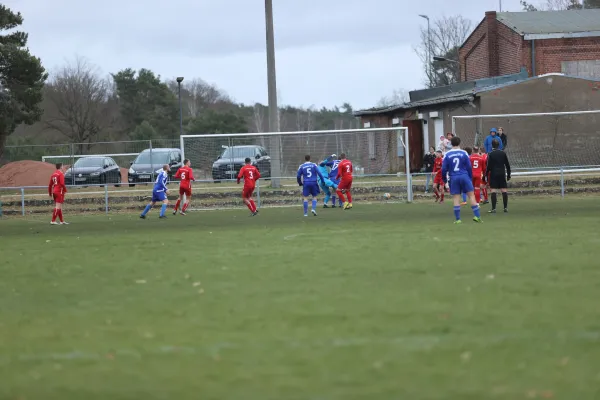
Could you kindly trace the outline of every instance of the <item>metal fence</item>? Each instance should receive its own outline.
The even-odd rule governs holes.
[[[527,196],[560,197],[600,192],[600,168],[560,168],[543,170],[523,170],[513,173],[509,186],[510,196]],[[151,184],[142,184],[133,188],[126,186],[117,187],[113,184],[106,185],[70,186],[64,206],[65,214],[101,214],[136,213],[141,211],[151,198]],[[355,177],[353,192],[354,202],[358,204],[404,202],[408,199],[406,181],[412,182],[412,190],[415,202],[433,201],[431,181],[427,185],[427,174],[422,173],[412,174],[408,177],[402,173],[393,175],[365,175]],[[52,200],[48,195],[47,185],[33,187],[0,187],[0,215],[7,217],[27,217],[48,214],[52,208]],[[193,196],[190,211],[244,208],[240,194],[242,188],[230,179],[216,184],[211,180],[194,182]],[[254,195],[260,208],[302,206],[301,192],[294,177],[282,177],[278,188],[272,188],[268,180],[259,180]],[[178,182],[171,182],[169,198],[172,206],[178,194]],[[319,197],[319,207],[323,205],[323,193]]]

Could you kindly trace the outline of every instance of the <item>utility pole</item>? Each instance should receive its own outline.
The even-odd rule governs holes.
[[[267,57],[268,98],[269,118],[269,132],[280,132],[277,98],[275,55],[274,33],[273,12],[272,0],[265,0],[266,43]],[[280,137],[276,135],[270,137],[270,147],[269,152],[271,156],[271,186],[275,188],[280,187],[281,169],[281,160]]]
[[[430,89],[433,85],[432,80],[432,68],[431,64],[432,62],[431,41],[430,18],[426,15],[421,14],[420,17],[426,19],[427,21],[427,72],[429,80],[429,85]]]

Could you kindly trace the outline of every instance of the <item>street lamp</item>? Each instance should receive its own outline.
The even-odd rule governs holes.
[[[427,59],[428,60],[427,67],[427,72],[429,80],[429,85],[431,88],[432,84],[431,63],[429,60],[431,59],[432,52],[431,51],[431,37],[430,22],[430,18],[426,15],[421,14],[418,16],[427,20],[427,28],[428,32],[427,34],[428,38],[427,41],[427,54],[428,52]]]
[[[183,135],[182,114],[182,110],[181,93],[181,84],[184,79],[184,77],[177,77],[176,80],[178,84],[178,99],[179,103],[180,119],[180,135]]]
[[[447,62],[451,63],[460,64],[459,61],[446,58],[447,57],[435,56],[433,58],[434,61],[443,62]]]

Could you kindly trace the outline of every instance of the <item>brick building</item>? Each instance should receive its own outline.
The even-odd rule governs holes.
[[[466,81],[518,73],[522,68],[526,69],[530,77],[549,73],[563,73],[573,76],[600,79],[600,9],[583,9],[585,10],[518,12],[486,12],[485,17],[466,40],[459,50],[459,59],[461,71],[461,81]]]

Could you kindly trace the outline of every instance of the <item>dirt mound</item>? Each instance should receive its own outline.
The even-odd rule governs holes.
[[[0,168],[0,187],[11,187],[34,186],[47,186],[51,175],[56,169],[53,164],[36,161],[25,160],[9,163]]]

